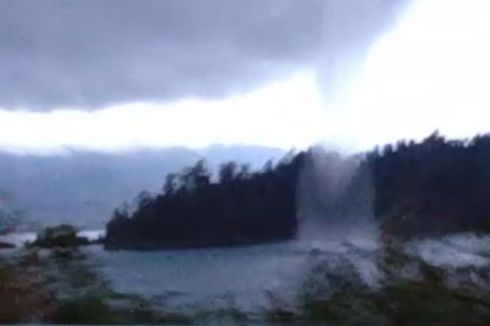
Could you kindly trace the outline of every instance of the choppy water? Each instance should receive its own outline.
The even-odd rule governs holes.
[[[283,306],[293,306],[297,303],[298,295],[313,266],[319,262],[328,260],[334,268],[347,260],[359,273],[364,282],[375,286],[380,275],[377,269],[376,258],[380,245],[376,238],[364,234],[330,241],[295,241],[246,247],[158,251],[152,252],[118,251],[108,252],[97,246],[87,248],[100,271],[110,279],[115,290],[130,293],[135,293],[152,300],[155,305],[174,310],[211,310],[233,308],[252,313],[257,312],[271,305],[271,299],[279,302]],[[453,267],[490,265],[490,258],[482,252],[490,248],[490,237],[479,237],[465,234],[452,236],[441,240],[431,240],[415,241],[409,245],[412,251],[435,265]]]
[[[282,306],[295,306],[300,291],[313,266],[321,261],[328,261],[332,269],[346,261],[358,271],[364,282],[375,285],[379,277],[376,260],[381,245],[373,234],[358,234],[336,239],[314,241],[306,240],[245,247],[174,250],[146,252],[128,251],[106,251],[100,246],[90,246],[85,248],[89,261],[104,277],[110,281],[114,290],[125,293],[137,294],[148,299],[157,307],[163,308],[167,311],[207,311],[232,308],[249,313],[259,313],[265,308],[277,302]],[[408,245],[410,250],[434,265],[451,267],[472,266],[490,266],[490,237],[480,237],[470,234],[459,234],[442,239],[414,241]],[[32,240],[34,234],[17,234],[1,240],[18,243]],[[101,231],[87,231],[82,234],[91,238],[97,238]]]
[[[187,309],[200,310],[227,308],[236,308],[247,311],[258,311],[267,304],[268,291],[280,294],[283,300],[294,300],[294,291],[301,277],[307,255],[297,250],[295,242],[248,247],[187,250],[175,250],[152,252],[137,252],[123,251],[107,252],[98,247],[89,248],[104,275],[108,275],[116,291],[134,293],[150,299],[156,304],[177,310]]]
[[[135,293],[151,300],[156,305],[177,310],[185,309],[204,310],[226,308],[237,308],[242,311],[257,312],[271,304],[271,297],[275,301],[280,301],[281,305],[295,306],[298,292],[303,284],[309,268],[318,261],[319,257],[327,257],[331,255],[348,255],[359,268],[369,283],[372,261],[352,252],[352,248],[358,248],[361,253],[371,253],[379,247],[374,238],[352,237],[345,241],[296,241],[252,246],[225,248],[173,250],[142,252],[134,251],[105,251],[99,246],[86,247],[101,274],[107,276],[116,292]]]

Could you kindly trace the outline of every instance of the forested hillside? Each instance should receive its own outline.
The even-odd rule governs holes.
[[[149,249],[173,247],[203,246],[261,242],[295,237],[298,224],[298,198],[305,189],[299,183],[309,182],[318,184],[309,195],[313,200],[308,201],[316,215],[327,219],[328,223],[323,223],[324,231],[341,221],[352,224],[368,215],[373,217],[381,229],[383,236],[406,238],[417,236],[439,235],[465,231],[490,232],[490,136],[477,136],[470,140],[447,140],[435,133],[421,142],[399,142],[395,145],[390,144],[360,156],[355,160],[349,159],[337,164],[336,170],[329,171],[329,178],[322,177],[320,171],[315,171],[304,178],[314,160],[312,151],[296,154],[284,160],[276,166],[269,164],[261,172],[250,173],[247,167],[231,162],[222,165],[219,172],[219,180],[213,182],[203,160],[178,174],[168,174],[162,193],[155,196],[143,192],[138,199],[139,205],[133,213],[128,205],[116,210],[107,228],[107,246],[111,248],[126,248]],[[346,174],[342,164],[353,171],[340,182],[333,173]],[[330,187],[328,192],[321,191],[322,185]],[[323,162],[324,168],[328,168],[328,162]]]
[[[296,184],[305,154],[301,153],[295,156],[286,157],[275,167],[267,163],[262,171],[250,172],[248,165],[241,165],[231,162],[221,165],[218,182],[211,182],[211,174],[206,168],[204,161],[200,161],[194,166],[184,170],[179,174],[168,174],[162,193],[155,196],[143,193],[140,195],[138,208],[132,214],[127,206],[116,210],[111,221],[107,225],[106,247],[111,248],[152,249],[183,247],[199,247],[257,243],[290,238],[294,236],[297,229],[296,210]]]

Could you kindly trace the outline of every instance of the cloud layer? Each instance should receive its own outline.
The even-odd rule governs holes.
[[[221,98],[256,88],[274,79],[282,78],[306,67],[319,69],[321,80],[326,89],[332,87],[332,82],[345,73],[351,58],[363,53],[371,42],[390,24],[398,6],[406,0],[300,0],[166,0],[107,0],[103,1],[87,0],[0,0],[0,107],[8,109],[47,110],[58,108],[96,109],[111,105],[132,102],[161,102],[190,97]]]

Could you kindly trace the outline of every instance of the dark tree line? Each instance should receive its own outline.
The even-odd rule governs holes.
[[[246,165],[240,166],[233,162],[223,164],[219,170],[217,182],[212,182],[211,175],[202,161],[178,174],[168,174],[161,194],[154,196],[144,192],[139,196],[137,208],[132,213],[127,206],[115,211],[112,219],[107,226],[107,248],[151,249],[175,247],[188,247],[253,243],[290,238],[295,235],[297,228],[297,192],[304,188],[300,185],[299,176],[302,169],[308,169],[312,157],[310,152],[289,156],[276,166],[268,163],[262,171],[251,173]],[[355,216],[371,214],[377,219],[384,234],[405,238],[416,236],[441,235],[454,232],[471,231],[490,232],[490,135],[479,135],[470,140],[447,140],[436,132],[421,142],[401,141],[394,145],[390,144],[367,153],[360,162],[348,185],[343,190],[342,196],[325,197],[324,193],[310,194],[321,213],[330,214],[349,223],[355,223]],[[302,182],[325,182],[314,174],[306,178],[303,173]]]
[[[274,167],[270,162],[259,172],[250,173],[248,165],[238,165],[233,162],[223,164],[219,169],[217,182],[212,182],[212,177],[205,165],[204,161],[197,162],[195,166],[185,169],[180,173],[167,175],[162,192],[155,196],[145,193],[140,194],[137,207],[132,213],[127,206],[115,210],[112,220],[107,225],[106,247],[111,248],[147,249],[216,246],[263,242],[294,237],[297,228],[296,215],[296,185],[304,154],[296,155],[289,155]]]
[[[366,163],[371,171],[375,191],[374,202],[374,214],[379,220],[385,233],[405,237],[421,235],[440,235],[453,232],[468,231],[490,232],[490,135],[479,135],[470,140],[447,140],[436,132],[420,143],[399,141],[396,145],[387,145],[382,149],[377,149],[367,155]]]

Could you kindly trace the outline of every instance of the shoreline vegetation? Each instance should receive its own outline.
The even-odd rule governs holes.
[[[168,174],[161,193],[153,195],[143,191],[136,199],[137,205],[132,210],[127,203],[116,209],[106,228],[106,249],[150,250],[255,244],[295,238],[298,227],[298,193],[309,165],[314,159],[314,149],[306,152],[290,153],[275,166],[269,161],[261,171],[250,172],[246,165],[240,167],[234,161],[223,164],[218,173],[217,181],[212,182],[212,174],[206,168],[205,161],[199,161],[195,166],[184,169],[181,174]],[[460,232],[490,232],[490,142],[490,135],[480,135],[468,140],[447,140],[436,132],[419,143],[401,141],[394,145],[389,144],[358,156],[355,166],[341,193],[322,194],[321,187],[335,187],[335,180],[320,180],[327,185],[321,185],[312,196],[316,201],[308,204],[316,209],[316,214],[334,216],[337,222],[347,221],[354,216],[372,216],[384,236],[405,239],[416,237],[437,236]],[[312,174],[307,182],[319,184],[319,176]]]
[[[137,198],[138,203],[134,212],[130,213],[128,205],[124,205],[114,211],[113,217],[107,225],[105,245],[107,249],[120,249],[149,250],[258,244],[294,238],[297,229],[296,208],[296,189],[304,153],[296,155],[292,154],[286,157],[274,168],[270,162],[260,171],[251,173],[247,165],[238,166],[235,162],[224,163],[220,168],[218,182],[211,182],[212,175],[206,168],[204,161],[198,161],[196,165],[185,169],[179,174],[168,174],[161,194],[154,196],[144,192]]]

